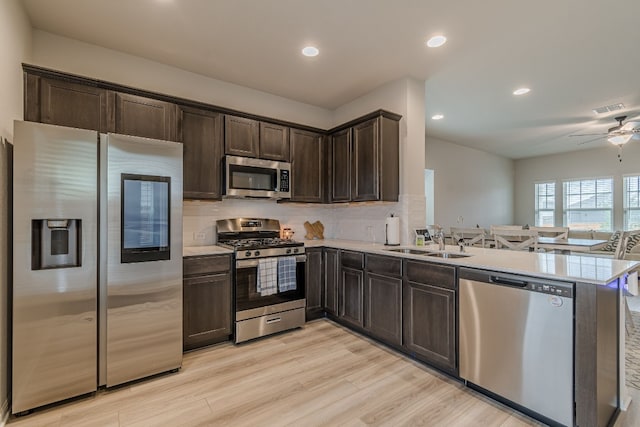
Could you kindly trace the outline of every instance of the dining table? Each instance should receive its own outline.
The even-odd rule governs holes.
[[[552,250],[557,253],[567,254],[573,252],[588,252],[601,249],[608,243],[608,240],[591,239],[571,238],[566,239],[554,237],[538,237],[538,248]]]

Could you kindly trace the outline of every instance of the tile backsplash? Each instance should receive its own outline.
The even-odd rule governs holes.
[[[303,223],[321,221],[325,226],[324,238],[332,238],[365,241],[376,243],[385,243],[385,219],[392,214],[401,218],[402,237],[401,242],[405,244],[413,241],[412,229],[424,227],[424,216],[425,206],[424,197],[407,196],[401,195],[399,202],[373,202],[346,204],[322,204],[279,203],[269,200],[229,199],[214,202],[204,201],[185,201],[183,207],[183,238],[184,246],[198,246],[216,244],[216,220],[241,217],[268,218],[278,219],[283,227],[290,227],[294,232],[294,239],[303,240],[306,233]]]

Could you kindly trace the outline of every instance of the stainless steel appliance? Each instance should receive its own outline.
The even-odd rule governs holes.
[[[291,167],[290,163],[258,159],[233,156],[225,156],[225,197],[232,197],[285,199],[291,197],[290,186],[290,171]]]
[[[570,426],[574,423],[573,302],[573,284],[472,269],[461,268],[459,286],[459,372],[463,379],[532,411],[552,421]]]
[[[182,356],[182,144],[26,122],[14,122],[15,141],[14,208],[12,413],[17,413],[96,390],[100,386],[111,386],[180,367]]]
[[[280,221],[272,219],[239,218],[217,221],[218,244],[233,249],[235,254],[235,342],[237,343],[278,332],[302,326],[305,322],[305,271],[306,259],[304,243],[280,238]],[[275,264],[284,262],[291,261],[290,266],[295,262],[295,286],[284,289],[281,285],[281,272],[277,273],[278,287],[272,292],[261,292],[259,283],[260,268],[268,268],[269,261]]]

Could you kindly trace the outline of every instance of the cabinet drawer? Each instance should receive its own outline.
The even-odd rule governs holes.
[[[214,255],[212,256],[201,256],[187,257],[183,258],[183,275],[186,276],[200,275],[213,273],[226,272],[231,270],[231,255]]]
[[[383,256],[367,254],[366,259],[367,272],[375,273],[386,276],[397,277],[402,277],[402,259],[398,258]]]
[[[451,289],[456,289],[456,282],[455,267],[428,263],[405,260],[405,271],[406,277],[409,281],[417,283],[427,284],[435,286],[444,287]]]
[[[341,265],[347,267],[360,270],[364,269],[364,255],[363,253],[347,251],[341,251]]]

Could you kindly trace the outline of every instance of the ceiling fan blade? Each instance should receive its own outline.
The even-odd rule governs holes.
[[[630,121],[623,125],[619,130],[622,131],[626,131],[624,132],[630,131],[632,132],[637,130],[640,129],[640,122],[635,121]]]
[[[604,136],[600,135],[602,136],[600,136],[596,138],[590,139],[586,141],[584,141],[578,142],[578,145],[582,145],[590,143],[595,142],[604,138]]]
[[[572,137],[590,136],[605,136],[608,134],[606,133],[591,133],[589,134],[572,134],[567,136]]]

